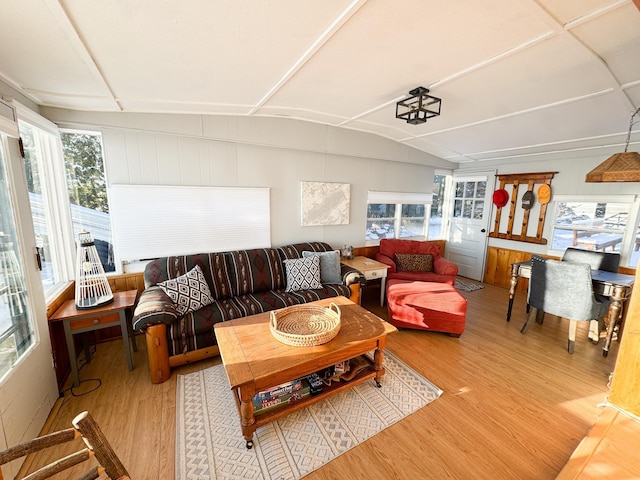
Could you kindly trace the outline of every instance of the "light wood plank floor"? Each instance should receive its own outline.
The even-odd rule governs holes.
[[[464,294],[469,303],[466,331],[459,339],[444,334],[409,330],[403,330],[388,337],[388,349],[445,391],[439,399],[306,477],[310,480],[349,479],[531,479],[554,479],[601,412],[598,403],[605,400],[619,345],[615,341],[607,359],[601,355],[602,342],[597,346],[587,341],[587,324],[580,322],[574,355],[566,353],[568,322],[549,315],[542,326],[534,322],[524,336],[518,331],[525,319],[525,295],[517,296],[511,322],[505,322],[508,291],[488,284],[484,289]],[[79,371],[82,384],[73,392],[87,391],[101,382],[101,386],[87,395],[71,396],[69,391],[52,425],[53,429],[66,428],[76,414],[87,409],[95,417],[134,479],[139,480],[173,479],[175,456],[175,404],[176,374],[197,370],[220,362],[217,358],[177,369],[167,383],[152,386],[148,377],[144,337],[138,337],[139,351],[134,354],[134,372],[127,372],[121,341],[99,344],[91,362]],[[363,305],[384,318],[388,314],[377,303],[380,287],[370,286],[365,291]],[[34,460],[33,468],[48,459],[42,454]]]

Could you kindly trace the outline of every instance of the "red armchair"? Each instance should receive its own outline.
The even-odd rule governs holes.
[[[398,279],[416,281],[435,282],[446,283],[451,285],[455,285],[455,278],[458,273],[458,268],[456,264],[440,256],[440,244],[435,242],[394,239],[380,239],[379,251],[376,255],[376,260],[390,266],[387,273],[387,279]],[[395,254],[397,253],[402,254],[431,254],[433,261],[433,272],[426,272],[398,271]]]

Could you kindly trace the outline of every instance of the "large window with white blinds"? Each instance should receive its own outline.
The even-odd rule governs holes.
[[[271,243],[270,220],[270,188],[140,185],[113,185],[108,189],[110,210],[116,256],[121,261],[127,262],[176,255],[270,247]]]

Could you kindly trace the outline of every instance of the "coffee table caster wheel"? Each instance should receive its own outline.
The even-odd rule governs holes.
[[[376,387],[378,388],[382,388],[382,384],[378,381],[375,381]]]
[[[603,356],[606,357],[608,356],[608,352],[607,350],[603,350]]]
[[[248,449],[252,449],[252,448],[254,444],[252,440],[248,440],[246,443],[246,448]]]

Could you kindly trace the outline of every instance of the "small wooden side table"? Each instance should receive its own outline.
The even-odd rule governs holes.
[[[362,272],[367,280],[373,280],[380,279],[381,281],[380,306],[384,306],[387,272],[390,267],[383,263],[364,256],[357,256],[352,259],[347,259],[341,258],[341,262]]]
[[[74,386],[79,386],[79,378],[75,346],[73,339],[74,334],[83,333],[119,325],[121,328],[124,346],[129,371],[133,371],[133,363],[130,343],[130,337],[133,344],[133,350],[137,352],[137,346],[131,324],[127,322],[126,310],[134,307],[137,297],[137,290],[113,292],[114,301],[106,305],[90,309],[77,309],[75,305],[75,299],[68,300],[62,304],[50,318],[49,321],[54,322],[59,321],[63,322],[66,343],[68,350]],[[86,362],[90,362],[90,355],[87,341],[84,345]],[[114,320],[109,316],[118,313],[118,319]]]

